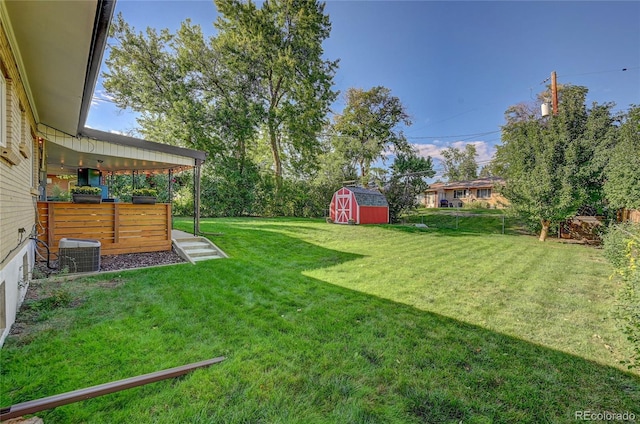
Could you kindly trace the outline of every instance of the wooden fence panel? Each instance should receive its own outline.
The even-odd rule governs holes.
[[[171,204],[137,205],[121,203],[81,204],[65,202],[38,202],[38,238],[48,244],[52,253],[57,253],[60,240],[66,238],[92,239],[101,241],[101,255],[162,251],[171,250]]]

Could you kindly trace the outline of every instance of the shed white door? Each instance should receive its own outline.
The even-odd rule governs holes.
[[[352,198],[351,194],[336,194],[336,223],[348,223],[348,220],[351,219],[352,213]]]

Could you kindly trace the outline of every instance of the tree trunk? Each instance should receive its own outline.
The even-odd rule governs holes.
[[[544,242],[548,234],[549,229],[550,225],[551,222],[548,220],[541,220],[542,227],[539,239],[539,241]]]
[[[279,153],[279,147],[277,141],[277,137],[276,130],[272,122],[269,125],[269,131],[270,145],[272,152],[274,163],[275,170],[274,170],[276,182],[276,193],[279,193],[282,186],[282,168],[281,159]]]

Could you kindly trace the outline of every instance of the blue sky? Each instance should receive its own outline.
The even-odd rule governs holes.
[[[343,93],[349,87],[369,88],[380,85],[390,88],[393,95],[400,97],[414,123],[404,131],[422,154],[438,158],[442,148],[475,142],[481,163],[489,159],[500,140],[499,130],[504,121],[504,112],[510,105],[531,100],[546,87],[543,83],[553,70],[557,71],[559,83],[570,83],[589,87],[588,103],[616,102],[616,110],[627,110],[630,104],[640,104],[640,1],[615,2],[567,2],[475,1],[471,2],[401,1],[332,1],[327,2],[325,9],[332,22],[331,36],[324,44],[326,58],[341,60],[335,79],[336,88]],[[115,13],[122,12],[124,19],[140,31],[148,27],[176,29],[186,17],[201,25],[206,34],[215,34],[216,7],[212,1],[166,1],[118,0]],[[107,131],[130,132],[136,128],[134,113],[118,110],[108,101],[99,81],[87,126]],[[339,113],[345,105],[341,96],[332,108]]]

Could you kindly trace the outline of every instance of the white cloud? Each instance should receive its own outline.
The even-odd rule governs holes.
[[[96,90],[92,98],[91,106],[97,106],[106,102],[113,103],[114,101],[114,97],[101,90]]]
[[[485,163],[492,159],[495,152],[495,147],[484,141],[457,141],[447,145],[441,145],[437,139],[434,143],[422,144],[414,143],[413,146],[417,149],[419,156],[425,157],[429,156],[435,159],[442,161],[444,159],[442,152],[445,148],[454,147],[463,150],[467,144],[473,144],[476,148],[477,155],[475,160],[479,163]]]

